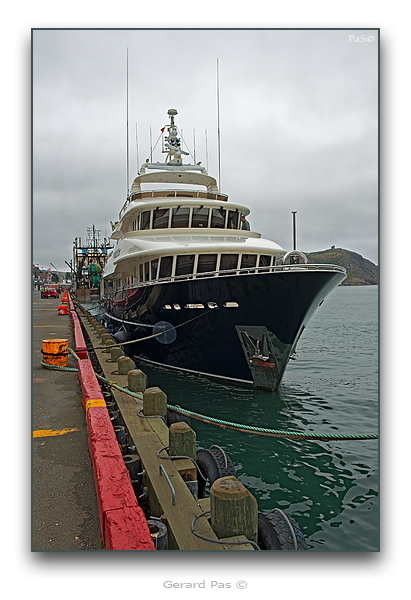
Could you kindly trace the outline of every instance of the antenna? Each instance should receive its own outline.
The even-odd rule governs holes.
[[[136,152],[137,170],[138,175],[139,173],[139,156],[138,137],[138,132],[137,123],[135,124],[136,130],[135,129],[136,143]]]
[[[220,109],[219,86],[219,61],[217,57],[217,126],[218,148],[218,178],[219,190],[221,190],[221,153],[220,132]]]
[[[193,129],[193,159],[194,165],[196,162],[196,153],[195,146],[196,142],[195,137],[195,129]]]
[[[129,50],[127,46],[127,104],[127,126],[126,124],[127,132],[127,198],[129,195]]]
[[[207,129],[205,129],[205,138],[206,156],[206,169],[208,173],[208,144]]]

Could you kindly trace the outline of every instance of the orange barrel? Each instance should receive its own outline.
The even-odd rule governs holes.
[[[59,314],[62,315],[67,315],[67,305],[59,305],[58,310]]]
[[[42,344],[43,362],[47,364],[56,366],[67,367],[68,363],[68,339],[50,339],[48,340],[42,340]]]

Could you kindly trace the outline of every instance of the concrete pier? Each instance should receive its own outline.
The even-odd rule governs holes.
[[[43,551],[103,550],[93,474],[88,448],[85,415],[81,400],[81,391],[76,372],[63,372],[42,368],[41,363],[43,357],[41,353],[43,339],[63,338],[68,340],[69,347],[73,347],[73,329],[70,315],[58,315],[58,308],[62,299],[41,299],[40,292],[33,292],[32,403],[32,551]],[[69,366],[75,366],[75,361],[69,357]]]

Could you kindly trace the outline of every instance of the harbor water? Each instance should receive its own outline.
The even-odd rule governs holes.
[[[339,286],[326,300],[312,318],[298,344],[296,360],[290,362],[279,390],[272,392],[221,384],[205,378],[151,366],[142,362],[137,364],[148,376],[150,385],[158,386],[166,392],[170,404],[223,420],[259,427],[315,433],[364,434],[377,433],[379,424],[378,383],[378,286]],[[192,419],[199,447],[207,448],[215,444],[224,449],[233,462],[239,479],[257,499],[260,512],[278,507],[294,517],[303,530],[310,552],[379,551],[378,440],[317,441],[280,439],[224,429]]]

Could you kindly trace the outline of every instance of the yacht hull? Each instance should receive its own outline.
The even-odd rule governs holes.
[[[279,386],[289,359],[301,334],[313,313],[327,296],[346,276],[340,271],[291,269],[286,271],[196,278],[145,285],[121,292],[113,301],[106,305],[107,318],[126,331],[128,340],[137,342],[124,345],[125,352],[131,356],[168,367],[254,384],[258,387],[274,390]],[[193,308],[189,306],[201,305],[205,308]]]

